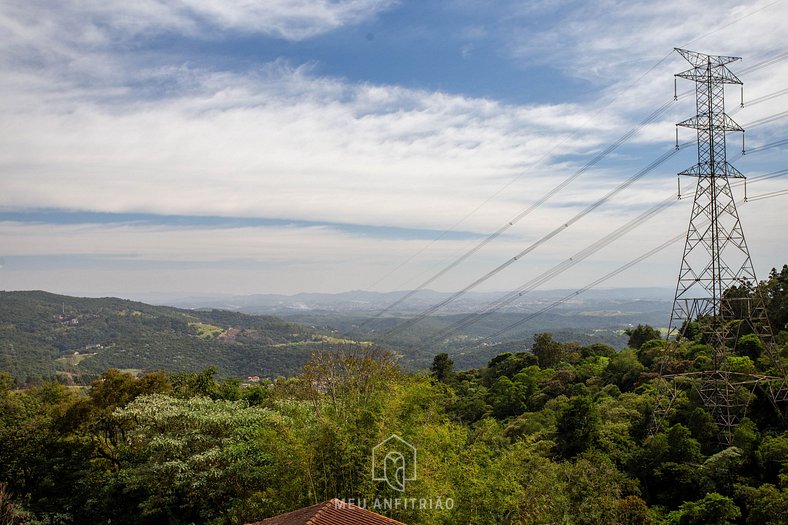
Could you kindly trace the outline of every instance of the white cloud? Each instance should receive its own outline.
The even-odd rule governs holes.
[[[68,35],[68,41],[89,46],[102,46],[114,40],[125,40],[159,33],[174,32],[202,38],[212,38],[225,31],[261,34],[295,41],[307,39],[345,26],[358,24],[395,5],[397,0],[137,0],[129,2],[108,2],[104,0],[85,0],[65,3],[54,0],[8,0],[0,11],[5,28],[13,30],[14,37],[23,38],[37,33]]]
[[[597,146],[608,134],[592,128],[581,109],[572,105],[514,107],[491,101],[385,86],[351,85],[338,80],[312,77],[307,70],[276,64],[256,78],[181,69],[168,71],[175,82],[189,83],[190,91],[181,96],[119,105],[98,103],[85,99],[62,101],[36,100],[24,109],[26,96],[5,98],[0,160],[11,175],[3,181],[0,205],[7,207],[45,207],[168,214],[257,216],[347,223],[441,228],[480,201],[478,196],[492,194],[505,181],[527,169],[562,137],[567,137],[557,152]],[[528,177],[513,187],[512,201],[504,205],[512,213],[552,182]],[[482,217],[473,227],[485,230],[495,225]]]
[[[536,30],[532,27],[515,35],[510,49],[517,57],[534,62],[549,63],[581,78],[596,79],[604,82],[608,79],[620,77],[625,81],[640,73],[675,47],[687,47],[711,54],[745,55],[750,59],[762,53],[783,49],[774,37],[788,30],[788,6],[772,0],[743,3],[739,0],[705,0],[698,2],[671,0],[660,2],[620,2],[613,0],[599,0],[591,2],[577,2],[569,12]]]
[[[678,3],[623,5],[598,2],[579,8],[554,26],[515,37],[515,55],[549,61],[577,77],[615,79],[588,103],[516,104],[390,85],[363,84],[318,75],[310,64],[268,63],[255,72],[226,72],[132,49],[153,34],[174,33],[218,39],[223,31],[253,32],[293,40],[304,39],[373,17],[392,2],[242,2],[198,1],[164,2],[149,0],[112,5],[96,0],[55,8],[52,2],[12,2],[0,7],[0,27],[9,35],[0,46],[0,208],[59,208],[111,212],[262,217],[320,222],[444,229],[466,217],[460,228],[490,233],[582,165],[591,153],[599,151],[672,95],[672,75],[686,66],[674,56],[628,91],[621,90],[677,43],[692,38],[698,27],[714,27],[701,6]],[[405,254],[415,253],[424,244],[413,241],[383,241],[317,227],[220,231],[110,227],[19,229],[0,230],[0,240],[16,255],[137,252],[152,260],[192,260],[245,258],[289,266],[280,282],[309,289],[291,267],[323,260],[325,272],[348,276],[339,288],[364,287]],[[694,110],[690,99],[684,99],[638,135],[631,150],[622,149],[574,183],[557,199],[509,232],[504,242],[486,250],[474,269],[489,269],[554,227],[671,147],[673,124]],[[529,259],[535,269],[572,253],[674,190],[674,173],[692,161],[688,154],[633,186],[627,193],[563,233],[554,245]],[[787,28],[771,7],[714,35],[721,38],[734,29],[743,35],[741,51],[752,64],[775,47],[774,37],[760,35]],[[788,69],[781,63],[750,75],[754,98],[785,86]],[[432,263],[462,251],[462,243],[441,241],[432,247],[410,274],[417,275]],[[685,227],[686,214],[673,213],[639,239],[660,242],[659,235]],[[744,109],[738,121],[748,123],[774,112],[772,103]],[[768,223],[766,209],[779,216],[778,198],[759,205],[757,225]],[[731,2],[723,6],[725,21],[750,12]],[[441,286],[462,286],[474,273],[468,271]],[[758,231],[750,245],[776,252],[781,243],[758,244]],[[520,284],[517,275],[498,281],[501,287]],[[551,9],[544,3],[528,13],[542,16]],[[467,215],[493,194],[497,196],[471,216]],[[485,27],[479,38],[495,31]],[[615,104],[603,106],[615,94]]]

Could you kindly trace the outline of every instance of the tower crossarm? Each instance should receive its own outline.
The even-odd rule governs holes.
[[[722,66],[735,61],[741,60],[741,57],[714,55],[710,55],[684,49],[678,48],[673,49],[680,54],[684,58],[693,66],[698,67],[710,63],[714,66]]]
[[[703,113],[678,123],[675,125],[698,130],[710,130],[711,127],[718,131],[733,131],[744,132],[743,128],[726,114],[717,112],[711,119],[708,113]]]
[[[740,85],[744,83],[724,65],[717,66],[705,64],[677,74],[675,76],[697,82],[705,82],[709,80],[721,84],[735,84]]]
[[[727,161],[724,164],[720,163],[715,163],[713,172],[715,177],[736,178],[746,178],[743,174]],[[704,162],[695,165],[679,173],[679,175],[699,177],[710,177],[712,174],[712,167],[708,162]]]

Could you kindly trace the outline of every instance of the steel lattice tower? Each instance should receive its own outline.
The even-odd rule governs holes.
[[[742,322],[746,322],[768,345],[772,338],[763,301],[749,293],[757,281],[738,214],[730,183],[731,178],[745,178],[742,174],[727,161],[726,133],[730,131],[741,132],[745,131],[725,113],[724,88],[726,84],[743,84],[726,66],[741,58],[709,55],[681,49],[676,49],[693,67],[675,76],[695,82],[697,115],[676,125],[697,130],[698,163],[679,174],[698,178],[669,327],[669,336],[680,337],[688,322],[701,318],[707,318],[707,339],[714,349],[714,365],[719,368],[727,353],[726,349],[736,340]],[[741,290],[741,294],[730,293],[736,286]]]
[[[788,389],[774,343],[764,301],[757,289],[757,281],[738,214],[729,179],[746,178],[727,161],[726,133],[745,131],[725,113],[724,88],[726,84],[743,84],[726,66],[741,58],[709,55],[681,49],[676,49],[693,67],[675,76],[696,82],[696,115],[676,125],[697,130],[698,163],[679,174],[698,178],[670,321],[668,339],[673,338],[672,349],[676,349],[690,322],[698,320],[702,322],[705,338],[712,347],[713,368],[709,370],[662,374],[671,357],[664,358],[657,387],[663,393],[656,399],[654,432],[658,431],[682,389],[692,388],[698,395],[720,430],[720,444],[731,445],[734,427],[744,416],[756,388],[762,389],[780,413],[778,405],[788,399]],[[765,350],[782,377],[740,373],[726,369],[726,359],[734,347],[744,324],[763,341]]]

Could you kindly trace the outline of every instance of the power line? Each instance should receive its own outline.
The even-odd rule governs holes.
[[[686,234],[682,232],[652,249],[621,266],[596,280],[529,315],[505,327],[497,332],[478,341],[475,344],[496,338],[509,331],[528,322],[567,301],[605,282],[674,244],[685,238]],[[758,199],[766,199],[788,194],[788,189],[763,195]],[[740,205],[753,200],[749,199],[745,201],[740,201]]]
[[[751,202],[770,198],[784,195],[788,194],[788,189],[784,190],[781,190],[767,193],[747,198],[747,202]]]
[[[373,288],[423,252],[436,242],[455,229],[473,215],[526,174],[524,170],[502,186],[448,229],[444,231],[437,237],[428,243],[417,252],[401,263],[375,282],[372,286]],[[625,92],[630,89],[644,78],[669,57],[672,55],[672,51],[664,56],[649,68],[630,84],[616,92],[612,98],[592,115],[589,120],[594,118],[611,105]],[[556,143],[553,147],[540,157],[531,167],[539,166],[555,151],[562,145],[579,134],[577,129],[574,133]],[[389,310],[409,297],[410,296],[406,296],[371,319],[366,321],[362,325],[371,320],[379,317]],[[646,124],[643,122],[636,130]],[[668,101],[665,108],[671,104]]]
[[[784,118],[788,115],[788,111],[783,111],[783,112],[772,115],[752,122],[746,125],[746,128],[749,129],[763,125]]]
[[[788,94],[788,87],[756,98],[751,100],[743,101],[743,105],[738,106],[732,109],[729,113],[731,116],[736,114],[746,107],[747,108],[761,103],[766,102],[779,97],[783,95]],[[691,91],[687,91],[681,94],[683,96],[687,95]]]
[[[480,314],[476,314],[459,323],[448,329],[448,331],[452,331],[457,328],[462,326],[466,326],[475,322],[491,312],[496,310],[502,306],[514,300],[518,297],[522,295],[522,291],[518,291],[509,294],[502,299],[496,302],[491,304],[487,311]],[[552,269],[541,276],[531,281],[528,286],[533,287],[537,286],[543,282],[552,278],[561,273],[567,269],[575,263],[571,257],[568,261],[565,261]],[[756,126],[767,123],[772,122],[780,118],[782,118],[783,114],[776,114],[752,123],[749,127]],[[696,54],[681,50],[677,50],[688,60],[693,64],[694,56]],[[773,197],[787,193],[788,193],[788,190],[784,191],[772,192],[768,194],[765,194],[759,197],[766,198]],[[769,147],[775,147],[781,145],[785,143],[785,141],[778,141],[778,142],[767,146],[755,149],[754,151],[760,151]],[[734,77],[732,83],[741,83]],[[676,241],[681,239],[683,235],[680,235],[675,238]],[[724,67],[724,61],[719,64],[720,67]],[[768,97],[761,97],[761,101],[768,99]],[[616,236],[611,234],[610,238],[614,238]],[[724,134],[722,139],[724,145]],[[627,232],[621,232],[622,235]],[[689,73],[685,73],[685,75],[689,75]],[[687,77],[693,79],[695,77]],[[741,131],[741,127],[737,129]],[[726,56],[721,58],[726,59]],[[453,299],[450,296],[449,300]],[[419,318],[416,318],[417,323]],[[393,330],[396,331],[397,327]],[[699,145],[700,143],[700,137],[699,139]],[[666,244],[672,244],[670,242]],[[788,114],[786,111],[785,114]],[[744,153],[742,150],[742,154]],[[678,150],[678,144],[677,147]],[[685,256],[686,259],[686,253]]]
[[[747,154],[749,154],[757,152],[775,147],[777,147],[788,144],[788,139],[783,139],[772,143],[752,148],[746,151]]]
[[[655,169],[681,150],[694,143],[683,143],[678,149],[673,148],[659,157],[649,165],[627,179],[605,195],[585,208],[570,219],[536,241],[513,257],[509,259],[462,289],[424,311],[416,317],[408,320],[395,327],[384,335],[384,340],[396,333],[417,323],[439,309],[463,295],[514,263],[541,245],[547,242],[578,221],[605,203],[613,197],[647,174]]]
[[[661,250],[683,238],[685,234],[682,234],[672,239],[632,261],[592,283],[586,287],[569,295],[563,299],[558,301],[551,306],[547,307],[531,317],[533,317],[571,298],[572,297],[609,279]],[[788,175],[788,169],[783,169],[748,179],[748,182],[752,183],[783,176]],[[756,196],[757,197],[745,197],[742,202],[749,202],[755,200],[763,200],[788,194],[788,190],[780,190]],[[464,323],[456,328],[460,329],[469,326],[479,320],[481,320],[481,316],[478,319],[474,318],[473,323]],[[530,318],[528,318],[504,329],[503,331],[507,331],[512,328],[530,320]],[[528,288],[530,290],[544,283],[540,280],[535,286],[523,285],[522,289]],[[655,211],[655,208],[665,206],[667,203],[663,201],[647,213]],[[501,303],[500,306],[496,306],[495,310],[512,302],[513,301],[506,301],[505,305],[501,299]],[[744,181],[732,184],[736,186],[740,186],[745,183]],[[633,227],[617,236],[617,238],[623,235],[636,226]],[[578,254],[569,259],[573,259],[578,260]],[[644,222],[647,218],[641,221],[639,216],[638,220],[639,223]],[[522,293],[518,293],[515,298],[522,296]],[[484,312],[482,315],[486,316],[489,312]],[[673,196],[671,196],[669,201],[673,201]],[[495,337],[501,333],[490,336]],[[435,339],[441,337],[440,333]],[[451,332],[455,331],[453,326]],[[689,189],[690,188],[686,188],[685,192]],[[640,216],[644,217],[645,214]],[[561,273],[564,271],[562,268]],[[478,316],[480,314],[474,314]]]
[[[686,43],[684,47],[692,43],[718,32],[747,18],[756,14],[777,4],[783,0],[776,0],[776,1],[756,9],[729,22],[720,26],[716,27],[715,29],[704,34],[696,37]],[[788,56],[788,53],[785,54]]]
[[[547,193],[517,216],[455,259],[449,264],[398,299],[371,317],[362,322],[358,327],[362,327],[384,315],[447,273],[483,248],[559,192],[583,173],[592,167],[633,136],[644,126],[652,122],[671,105],[670,100],[652,113],[637,126],[631,129],[616,141],[601,152],[576,172]],[[450,228],[441,234],[375,282],[374,287],[407,264],[451,231],[517,180],[526,172],[523,172],[498,190],[490,197]],[[743,72],[750,72],[775,63],[788,57],[787,51],[743,70]],[[760,122],[751,123],[748,127],[757,126],[786,116],[781,114],[764,119]],[[772,98],[781,94],[785,89],[752,101],[748,105],[753,105],[763,101],[768,97]],[[664,61],[671,53],[667,54],[632,84],[634,84]],[[557,145],[546,154],[541,157],[534,165],[539,165],[559,146]],[[757,10],[728,24],[730,25],[769,6]],[[688,90],[675,98],[682,98],[688,95],[692,92]],[[605,107],[609,106],[619,97],[619,92]]]
[[[676,202],[675,195],[671,196],[611,233],[523,285],[517,289],[482,307],[481,311],[468,316],[430,338],[430,342],[435,342],[454,332],[480,321],[491,314],[559,275],[573,266],[653,217]],[[751,178],[748,182],[756,182],[782,176],[788,174],[788,169],[784,169]],[[766,198],[783,194],[782,192],[773,192],[773,194],[767,194],[753,198],[745,198],[745,202],[753,199]],[[737,186],[743,185],[744,181],[733,184]],[[691,188],[688,187],[683,190],[685,194]]]
[[[675,243],[680,241],[685,237],[685,233],[681,233],[636,258],[621,266],[611,272],[580,289],[531,314],[520,320],[505,327],[489,337],[489,339],[498,337],[504,333],[509,331],[556,307],[570,299],[579,295],[603,283],[665,249]]]
[[[740,70],[740,74],[747,74],[770,66],[784,59],[788,58],[788,52],[783,52],[769,59],[767,59],[761,62]]]
[[[432,340],[443,338],[448,334],[476,323],[502,308],[510,304],[524,295],[558,276],[572,267],[659,214],[677,202],[676,196],[672,193],[669,197],[605,236],[548,270],[498,299],[484,306],[481,311],[470,315],[435,335]]]
[[[399,299],[364,322],[359,326],[363,326],[380,317],[425,288],[486,246],[531,213],[537,209],[567,186],[581,175],[596,165],[608,155],[636,134],[643,127],[652,122],[672,104],[672,100],[667,102],[654,111],[637,126],[628,131],[616,141],[595,156],[579,169],[517,215],[494,232],[465,252],[446,266]]]
[[[784,176],[788,173],[788,169],[783,169],[777,171],[771,172],[763,175],[751,177],[746,179],[746,183],[750,184],[770,179]],[[739,186],[745,184],[745,181],[739,181],[732,183],[732,186]]]
[[[745,106],[749,107],[749,106],[768,101],[783,95],[788,94],[788,88],[784,88],[786,89],[779,90],[775,92],[752,99],[745,102]],[[788,53],[785,54],[788,56]]]
[[[419,315],[396,326],[384,335],[383,340],[387,339],[398,332],[416,324],[440,308],[453,301],[498,273],[540,245],[549,240],[639,178],[665,161],[678,151],[674,149],[661,157],[610,192],[606,196],[589,206],[566,223],[555,229],[534,243],[514,257],[505,262],[456,293],[424,311]],[[516,291],[506,295],[496,303],[485,306],[486,311],[471,315],[473,319],[467,318],[462,320],[454,326],[447,328],[442,332],[450,332],[476,322],[523,295],[523,290],[531,290],[562,273],[575,264],[629,231],[669,205],[665,200],[623,227],[565,261],[526,284]],[[784,175],[788,170],[781,170],[752,179],[763,180]],[[679,149],[683,149],[694,143],[680,144]],[[672,202],[675,197],[671,196],[667,201]]]

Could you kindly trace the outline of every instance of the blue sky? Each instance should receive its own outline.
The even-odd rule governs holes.
[[[330,292],[372,288],[383,291],[412,288],[518,214],[673,97],[673,75],[688,68],[672,47],[744,57],[731,67],[745,82],[745,100],[764,100],[738,109],[738,89],[729,89],[728,111],[747,131],[749,148],[786,139],[788,118],[763,121],[788,109],[788,57],[770,61],[788,50],[788,2],[665,2],[302,0],[138,0],[134,2],[8,0],[0,8],[0,289],[39,289],[78,294]],[[430,287],[449,292],[461,288],[527,246],[672,148],[675,123],[692,115],[695,103],[685,97],[674,103],[633,137],[523,220]],[[510,290],[585,247],[676,191],[676,173],[695,163],[689,147],[479,289]],[[690,201],[684,200],[545,286],[549,288],[580,287],[686,229]],[[785,195],[741,205],[740,212],[758,274],[786,261]],[[682,250],[677,244],[610,282],[609,286],[673,286]],[[785,144],[735,160],[735,165],[749,177],[785,168]],[[750,196],[785,189],[787,181],[779,177],[751,184]],[[741,137],[730,134],[729,150],[733,159]],[[682,141],[694,140],[690,130],[682,130]]]

